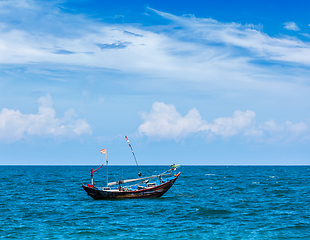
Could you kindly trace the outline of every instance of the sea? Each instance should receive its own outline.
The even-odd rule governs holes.
[[[310,239],[310,166],[182,166],[176,170],[182,172],[174,185],[162,198],[114,200],[93,200],[82,188],[82,184],[90,183],[90,167],[96,168],[100,166],[0,166],[0,238],[9,239],[163,239]],[[109,166],[109,181],[137,177],[138,169],[134,166]],[[139,166],[142,176],[157,174],[170,168],[168,166]],[[95,182],[97,186],[106,186],[106,171],[104,167],[94,173]]]

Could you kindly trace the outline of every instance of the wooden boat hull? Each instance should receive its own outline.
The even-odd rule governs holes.
[[[103,199],[126,199],[145,198],[156,197],[160,197],[168,191],[175,182],[177,179],[180,173],[175,176],[176,177],[168,181],[167,182],[152,188],[150,188],[134,191],[109,191],[101,190],[97,188],[90,187],[83,185],[82,186],[89,196],[96,200]]]

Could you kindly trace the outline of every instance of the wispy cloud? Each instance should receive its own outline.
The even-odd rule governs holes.
[[[263,27],[250,24],[244,25],[233,23],[222,23],[212,19],[197,18],[193,16],[177,16],[152,9],[148,9],[165,18],[171,20],[171,25],[150,28],[132,25],[110,25],[94,21],[83,16],[64,13],[56,6],[49,5],[49,12],[44,12],[44,6],[30,1],[24,1],[28,8],[12,4],[6,7],[7,15],[15,20],[10,22],[2,20],[3,24],[0,30],[0,62],[5,63],[51,62],[55,63],[91,66],[119,69],[126,72],[145,74],[149,73],[159,77],[171,77],[185,79],[192,78],[193,74],[199,80],[209,78],[223,78],[217,75],[218,71],[237,78],[241,77],[235,75],[242,71],[242,76],[249,76],[261,69],[270,75],[274,74],[265,66],[255,65],[252,60],[281,61],[287,64],[294,63],[310,66],[310,45],[300,40],[287,37],[271,37],[259,30]],[[33,16],[27,19],[27,24],[18,25],[13,23],[29,15]],[[42,18],[43,23],[49,19],[48,29],[36,18]],[[17,10],[21,13],[18,16],[12,13]]]
[[[199,88],[256,89],[279,92],[296,88],[295,82],[302,83],[307,81],[310,70],[310,45],[300,40],[287,37],[271,37],[260,31],[263,27],[250,24],[245,25],[219,22],[213,19],[197,18],[193,16],[177,16],[152,9],[158,16],[170,20],[166,26],[159,26],[145,27],[137,25],[110,24],[95,21],[82,15],[76,15],[65,13],[56,5],[48,3],[25,1],[25,7],[7,3],[5,15],[0,19],[3,23],[0,29],[0,63],[11,64],[36,64],[38,69],[41,64],[50,64],[78,68],[82,65],[85,70],[88,66],[93,73],[93,68],[100,69],[114,69],[126,74],[136,74],[140,76],[181,82],[199,82]],[[280,69],[273,67],[275,63],[279,66],[286,65]],[[306,67],[303,71],[299,71],[299,65]],[[7,21],[10,16],[13,20]],[[44,4],[49,4],[47,9]]]
[[[55,137],[76,137],[82,134],[90,134],[91,130],[90,126],[85,120],[79,119],[75,119],[76,115],[73,109],[69,109],[65,114],[63,118],[57,118],[56,113],[52,106],[52,101],[51,97],[48,93],[46,96],[39,98],[38,102],[40,106],[39,106],[37,114],[24,114],[17,110],[3,108],[0,113],[0,140],[6,142],[13,142],[36,135],[38,136]]]
[[[310,45],[299,40],[287,37],[271,37],[259,30],[260,26],[255,27],[255,26],[251,24],[243,25],[235,23],[222,23],[212,19],[197,18],[193,16],[189,17],[181,17],[151,9],[164,18],[169,19],[179,26],[183,27],[182,31],[175,31],[174,36],[185,39],[191,39],[196,42],[198,41],[206,46],[212,43],[221,43],[225,47],[233,46],[237,47],[241,47],[249,51],[250,54],[244,55],[250,58],[260,58],[268,60],[272,60],[301,63],[309,65],[310,61],[309,53],[310,49]],[[230,54],[237,54],[236,49],[230,49]]]
[[[299,31],[300,30],[296,23],[294,22],[285,22],[284,24],[284,28],[288,30]]]
[[[309,38],[310,38],[310,34],[306,33],[300,33],[301,35],[306,37]]]
[[[208,137],[217,136],[224,138],[227,138],[238,135],[248,139],[263,141],[269,143],[275,143],[296,141],[298,140],[302,141],[309,138],[309,128],[307,124],[302,122],[298,123],[293,123],[287,120],[284,124],[278,125],[272,119],[262,124],[257,124],[255,118],[255,112],[248,110],[244,112],[239,110],[235,111],[232,117],[223,117],[217,118],[210,122],[202,119],[199,111],[195,108],[191,109],[184,117],[180,114],[172,104],[168,104],[155,102],[152,107],[151,111],[149,113],[143,112],[141,116],[144,122],[140,125],[138,130],[141,135],[145,135],[152,139],[160,140],[163,139],[172,139],[179,140],[186,137],[191,133],[205,132]]]

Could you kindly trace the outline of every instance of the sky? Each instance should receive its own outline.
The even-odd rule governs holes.
[[[184,165],[310,165],[310,1],[181,1],[141,0],[126,1],[64,0],[37,1],[32,0],[0,0],[0,165],[99,165],[105,162],[105,155],[99,151],[106,147],[110,165],[134,165],[135,161],[125,139],[127,135],[140,165],[169,165],[174,163]]]

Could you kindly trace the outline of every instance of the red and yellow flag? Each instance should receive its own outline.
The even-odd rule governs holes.
[[[101,150],[100,149],[101,154],[106,154],[107,150],[106,152],[106,148],[105,148]]]

